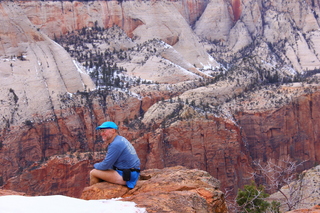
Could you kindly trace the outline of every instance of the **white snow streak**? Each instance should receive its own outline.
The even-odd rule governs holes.
[[[116,199],[106,200],[85,200],[64,196],[60,195],[44,196],[39,196],[31,197],[16,195],[9,195],[7,196],[0,196],[0,212],[3,213],[66,213],[70,213],[74,212],[79,213],[113,213],[117,212],[126,213],[148,213],[144,208],[139,208],[134,205],[137,205],[133,202],[120,201]]]

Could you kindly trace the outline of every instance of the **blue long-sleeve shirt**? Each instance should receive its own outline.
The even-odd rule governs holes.
[[[108,146],[108,150],[105,158],[102,162],[96,163],[94,164],[94,168],[100,170],[102,170],[113,169],[113,166],[118,167],[116,168],[123,169],[136,168],[136,169],[140,168],[140,160],[134,148],[130,142],[125,138],[119,135],[117,135],[114,139],[112,143]]]

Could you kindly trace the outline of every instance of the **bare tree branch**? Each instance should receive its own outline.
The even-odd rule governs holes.
[[[303,190],[307,183],[303,179],[303,175],[298,176],[297,171],[298,167],[302,166],[306,161],[299,162],[295,162],[288,159],[280,161],[276,164],[270,160],[263,164],[259,161],[253,163],[257,167],[257,172],[251,174],[263,181],[263,185],[265,185],[266,190],[270,193],[278,192],[283,196],[284,200],[281,205],[286,205],[289,211],[294,209],[306,199],[313,194],[314,190],[307,195],[303,194]]]

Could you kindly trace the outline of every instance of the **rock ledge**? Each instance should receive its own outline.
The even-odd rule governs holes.
[[[224,194],[219,189],[220,182],[208,173],[204,171],[196,169],[189,169],[179,166],[160,169],[153,169],[142,171],[140,179],[135,188],[131,190],[124,186],[103,182],[84,188],[81,198],[86,200],[119,198],[120,197],[125,201],[133,201],[140,207],[145,207],[148,212],[199,212],[203,213],[208,212],[224,213],[228,212],[226,203],[224,198]]]

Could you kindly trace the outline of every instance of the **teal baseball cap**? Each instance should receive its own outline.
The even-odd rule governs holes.
[[[114,129],[118,130],[118,127],[114,122],[108,121],[103,123],[99,126],[95,128],[97,129],[95,130],[104,129]]]

